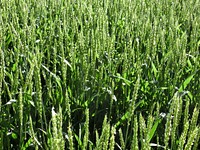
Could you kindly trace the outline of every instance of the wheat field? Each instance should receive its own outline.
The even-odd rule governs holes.
[[[0,150],[33,150],[60,150],[64,149],[75,150],[124,150],[128,149],[135,150],[149,150],[153,149],[160,150],[195,150],[200,149],[199,141],[200,133],[199,121],[200,75],[200,0],[194,0],[161,0],[81,0],[1,0],[0,5]]]

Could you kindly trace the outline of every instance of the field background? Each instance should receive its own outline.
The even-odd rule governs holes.
[[[109,149],[131,149],[135,150],[142,149],[146,150],[150,149],[193,150],[200,149],[199,140],[200,135],[199,118],[200,83],[200,1],[195,0],[85,0],[1,0],[0,4],[0,150],[21,149],[52,149],[56,150],[67,149],[74,150],[94,149],[98,150]]]

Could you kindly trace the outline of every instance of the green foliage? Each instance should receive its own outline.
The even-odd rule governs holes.
[[[200,25],[199,0],[181,1],[164,1],[152,0],[148,1],[130,0],[109,1],[89,0],[76,1],[48,0],[17,0],[2,0],[0,4],[0,149],[76,149],[80,150],[93,149],[145,149],[199,149],[199,110],[200,86],[199,73],[200,59],[199,55],[200,45]]]

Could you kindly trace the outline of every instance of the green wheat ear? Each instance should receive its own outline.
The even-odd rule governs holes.
[[[147,126],[144,118],[140,112],[139,118],[140,130],[140,135],[141,145],[141,149],[145,149],[145,148],[149,149],[150,148],[146,137],[147,137],[147,131],[148,133],[147,128]]]
[[[198,148],[200,136],[200,129],[197,134],[197,136],[194,143],[193,150],[199,149]]]
[[[102,150],[100,149],[105,150],[107,149],[109,144],[110,130],[110,125],[108,121],[107,123],[107,114],[104,118],[104,121],[103,122],[101,135],[98,141],[96,149],[98,150]]]
[[[138,122],[137,115],[135,115],[134,118],[133,134],[133,137],[131,147],[132,150],[138,150],[139,149],[138,144],[139,140],[138,142]]]
[[[54,106],[52,109],[52,130],[51,145],[51,149],[56,149],[57,150],[58,146],[59,148],[58,141],[58,135],[57,120],[57,114],[54,109]]]
[[[2,113],[2,95],[1,97],[2,93],[2,86],[4,75],[4,69],[3,69],[5,64],[4,63],[4,58],[3,51],[1,51],[0,54],[0,67],[1,65],[0,70],[0,113]],[[0,149],[3,149],[3,134],[4,133],[0,132]],[[0,124],[2,122],[2,118],[0,118]],[[2,46],[0,43],[0,48],[1,50],[1,46]],[[1,38],[0,40],[1,42]]]
[[[40,148],[43,148],[41,144],[37,138],[36,133],[37,132],[34,132],[33,122],[32,119],[31,115],[29,115],[29,121],[30,125],[29,129],[30,135],[31,137],[36,150],[38,150],[40,146]]]
[[[197,147],[198,144],[197,144],[199,140],[199,126],[197,124],[199,114],[199,110],[198,106],[196,106],[193,111],[193,114],[191,119],[188,133],[188,137],[187,142],[185,146],[185,150],[190,149],[191,149],[194,144],[194,148]]]
[[[189,136],[186,144],[184,150],[190,150],[192,147],[195,141],[195,140],[199,133],[199,128],[197,125],[194,130],[193,130]]]
[[[71,126],[71,122],[69,122],[68,129],[68,134],[69,148],[70,150],[74,150],[74,146],[73,137]]]
[[[179,140],[178,150],[183,150],[184,146],[184,145],[186,142],[187,135],[189,127],[189,122],[186,122],[184,125],[184,129]]]
[[[62,110],[60,106],[59,108],[59,112],[55,112],[55,110],[53,106],[51,113],[52,111],[52,134],[50,134],[50,149],[63,150],[65,149],[65,144],[63,135],[62,130]]]
[[[188,101],[190,100],[186,101],[185,108],[183,115],[184,119],[183,117],[183,124],[184,124],[183,128],[183,132],[182,132],[180,137],[178,141],[178,150],[182,150],[184,148],[184,144],[186,143],[188,132],[189,126],[190,126],[188,118],[189,116],[189,108],[190,102]]]
[[[121,149],[125,149],[125,143],[123,133],[121,127],[118,132],[119,132],[119,137],[120,141]]]
[[[20,129],[20,143],[24,143],[22,142],[23,138],[23,133],[24,135],[23,131],[24,132],[23,130],[24,126],[23,121],[23,109],[24,105],[23,102],[22,89],[20,89],[19,94],[18,102],[19,110],[19,115]]]
[[[173,110],[174,108],[173,122],[172,127],[171,140],[172,144],[172,148],[175,147],[177,146],[175,146],[176,144],[175,145],[176,139],[176,134],[179,123],[181,117],[182,107],[182,100],[176,93],[173,98],[174,102],[174,106]]]
[[[193,114],[190,122],[189,135],[191,134],[196,127],[198,122],[199,113],[199,109],[198,106],[196,106],[193,111]]]
[[[114,126],[112,126],[111,131],[110,138],[109,142],[110,140],[109,145],[109,150],[114,150],[115,146],[115,138],[116,130]]]
[[[85,129],[85,133],[83,141],[83,150],[87,150],[88,143],[89,137],[89,109],[87,108],[85,112],[86,117],[85,126],[84,124]]]

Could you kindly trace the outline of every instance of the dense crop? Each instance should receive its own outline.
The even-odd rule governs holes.
[[[135,150],[162,149],[180,150],[199,149],[200,126],[199,128],[200,70],[200,0],[194,0],[148,0],[58,0],[1,0],[0,5],[0,149],[55,149],[95,149],[100,150],[105,149],[131,149]]]

